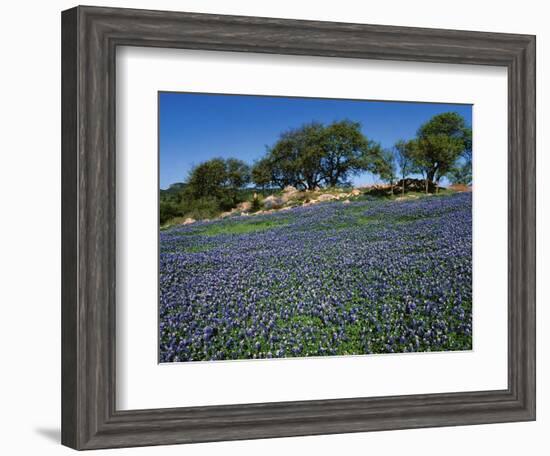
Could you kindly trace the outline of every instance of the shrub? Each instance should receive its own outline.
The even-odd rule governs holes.
[[[183,216],[193,218],[197,220],[215,217],[221,213],[224,209],[220,203],[220,200],[214,197],[204,197],[196,199],[188,198],[184,198],[180,206],[180,211]]]
[[[178,207],[178,206],[173,203],[165,201],[160,201],[160,215],[159,213],[160,220],[160,224],[163,225],[170,220],[174,218],[183,215]]]
[[[255,213],[253,212],[258,212],[261,208],[262,206],[260,201],[257,195],[255,193],[251,204],[250,212]]]

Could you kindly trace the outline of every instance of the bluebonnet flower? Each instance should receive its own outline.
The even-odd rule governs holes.
[[[288,211],[254,216],[247,220],[273,222],[271,228],[243,234],[234,234],[229,230],[208,231],[213,227],[227,228],[244,221],[239,217],[174,227],[160,233],[160,362],[204,360],[403,352],[435,350],[467,350],[472,348],[472,230],[471,195],[464,193],[442,198],[434,197],[405,202],[361,201],[348,204],[332,203],[296,208]]]

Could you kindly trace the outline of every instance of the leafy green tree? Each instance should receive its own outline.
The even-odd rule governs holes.
[[[253,166],[252,174],[254,183],[261,187],[274,186],[282,188],[291,185],[297,187],[312,190],[322,182],[321,167],[322,150],[321,145],[321,135],[324,127],[318,123],[310,123],[294,129],[289,130],[281,134],[278,140],[268,151],[266,155]]]
[[[393,151],[389,149],[382,149],[380,153],[377,156],[374,162],[374,168],[375,174],[379,175],[382,180],[388,182],[390,185],[391,190],[391,194],[393,194],[394,183],[396,178],[396,174],[395,159]]]
[[[430,182],[435,183],[437,189],[441,178],[450,172],[458,159],[471,144],[471,130],[466,126],[464,118],[455,112],[446,112],[433,117],[419,128],[415,142],[413,155],[415,164],[425,177],[427,191]]]
[[[454,184],[472,185],[472,164],[470,160],[464,159],[462,162],[454,166],[449,173],[449,180]]]
[[[186,184],[184,195],[187,205],[191,200],[196,201],[200,200],[207,201],[210,207],[212,204],[212,199],[218,201],[220,208],[224,210],[230,209],[239,202],[239,193],[250,181],[250,169],[243,161],[232,158],[227,159],[219,158],[214,158],[198,165],[193,168],[189,174]]]
[[[449,178],[453,184],[457,184],[472,185],[472,132],[469,127],[465,132],[465,149],[461,155],[462,159],[460,163],[454,166],[449,173]]]
[[[402,187],[402,195],[406,194],[405,193],[405,180],[408,176],[410,174],[415,172],[415,168],[413,159],[414,151],[414,144],[410,141],[398,140],[394,146],[395,154],[395,159],[400,171],[401,177]]]
[[[222,197],[227,183],[226,164],[224,158],[215,158],[204,162],[194,167],[190,172],[186,182],[186,195],[196,199],[204,197]]]
[[[251,180],[251,171],[249,166],[243,161],[233,158],[228,158],[225,162],[225,169],[226,179],[224,183],[226,192],[233,202],[235,206],[239,201],[239,192],[249,184]]]
[[[332,187],[347,182],[352,175],[356,175],[363,171],[374,171],[375,163],[380,157],[380,146],[376,143],[367,139],[362,133],[360,123],[347,120],[334,122],[326,127],[321,136],[322,157],[321,164],[321,172],[323,180],[327,186]]]
[[[289,185],[297,186],[301,185],[300,172],[299,168],[300,152],[296,131],[290,131],[282,134],[274,146],[269,149],[267,154],[263,161],[269,168],[271,176],[271,185],[283,188]]]
[[[261,159],[256,161],[252,167],[251,172],[251,178],[255,185],[263,190],[271,186],[274,182],[274,177],[272,173],[273,168],[267,156]]]
[[[228,158],[225,162],[226,181],[226,185],[231,188],[239,189],[244,187],[250,183],[251,177],[250,169],[248,165],[241,160],[233,158]]]
[[[463,158],[471,163],[472,159],[472,147],[473,143],[472,136],[472,130],[469,126],[464,129],[464,149],[462,154]]]
[[[161,200],[160,203],[159,217],[160,219],[159,221],[161,226],[171,219],[172,219],[181,215],[181,213],[177,205],[171,202]]]
[[[323,150],[322,145],[324,128],[321,123],[313,123],[307,124],[296,130],[291,133],[293,144],[296,149],[297,161],[296,163],[298,180],[296,184],[300,185],[309,190],[313,190],[321,184],[323,177],[322,168]]]
[[[283,133],[278,140],[268,151],[265,157],[256,162],[252,170],[253,181],[260,187],[274,186],[282,188],[289,185],[308,190],[312,190],[321,185],[331,186],[344,185],[351,176],[366,170],[374,172],[375,162],[378,158],[380,151],[380,147],[377,143],[367,140],[361,132],[359,123],[345,120],[325,126],[319,123],[313,122]]]

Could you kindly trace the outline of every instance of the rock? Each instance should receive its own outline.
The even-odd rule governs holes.
[[[283,205],[285,201],[280,197],[273,195],[271,195],[264,199],[263,204],[264,208],[269,210],[270,209],[281,207]]]
[[[283,204],[288,202],[298,196],[299,196],[300,192],[300,191],[295,188],[295,187],[288,185],[290,186],[287,186],[283,189],[282,194],[279,198]]]
[[[318,203],[318,200],[316,199],[312,199],[308,201],[303,203],[303,206],[308,206],[313,205]]]
[[[347,199],[343,201],[343,204],[350,204],[350,201]]]
[[[406,191],[412,191],[421,193],[425,192],[425,179],[420,179],[406,178],[404,182]],[[403,184],[403,180],[399,180],[396,184],[394,190],[395,194],[400,192]],[[433,182],[429,182],[428,188],[430,193],[432,193],[436,190],[436,186]],[[441,186],[438,188],[443,189]]]
[[[338,198],[334,195],[330,194],[322,194],[316,199],[321,202],[330,201],[337,199]]]
[[[362,192],[358,189],[353,189],[350,194],[352,196],[359,196],[361,193]]]
[[[243,212],[248,212],[251,208],[252,207],[252,203],[248,201],[246,201],[239,203],[237,206],[237,210]]]
[[[288,194],[292,194],[298,192],[298,191],[294,186],[288,185],[283,189],[283,193]]]
[[[188,225],[196,222],[196,220],[192,218],[189,217],[184,220],[182,224],[184,225]]]

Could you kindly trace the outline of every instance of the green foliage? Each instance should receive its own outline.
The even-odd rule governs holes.
[[[252,178],[255,184],[261,188],[272,187],[282,188],[291,185],[301,189],[312,190],[323,185],[330,187],[349,185],[349,178],[365,170],[373,171],[380,151],[380,146],[364,137],[361,132],[359,123],[345,120],[325,126],[319,123],[310,123],[283,133],[278,140],[268,151],[267,155],[256,163],[252,170]]]
[[[160,212],[159,216],[160,220],[160,225],[164,225],[170,220],[177,217],[182,215],[180,210],[176,204],[166,201],[160,200]]]
[[[225,160],[221,158],[214,158],[196,166],[190,171],[185,192],[186,196],[196,199],[204,197],[221,197],[224,190],[227,178],[226,173],[226,167]]]
[[[229,219],[217,224],[210,224],[192,232],[191,234],[199,234],[209,236],[215,236],[225,234],[244,234],[272,229],[289,223],[287,219],[267,220],[260,220],[253,218],[242,220]]]
[[[255,213],[253,212],[258,212],[261,208],[262,206],[260,200],[256,194],[255,193],[251,203],[251,205],[250,212]]]
[[[467,160],[462,163],[452,168],[449,174],[449,180],[454,184],[472,185],[472,162]]]
[[[251,178],[257,187],[264,189],[269,188],[274,180],[272,172],[272,167],[270,161],[267,156],[255,162],[251,170]]]
[[[322,126],[316,123],[312,123],[284,132],[274,146],[269,149],[265,157],[254,165],[252,172],[254,183],[263,188],[273,186],[283,188],[289,185],[303,188],[312,189],[321,182],[320,169],[321,150],[320,145],[320,136],[322,132]]]
[[[413,173],[416,171],[413,158],[414,158],[414,142],[402,140],[398,140],[394,146],[395,155],[395,159],[396,163],[399,168],[401,177],[401,184],[402,194],[406,193],[405,192],[405,180],[409,174]]]
[[[247,164],[240,160],[233,158],[224,159],[220,158],[215,158],[200,164],[192,169],[187,180],[182,196],[181,209],[183,214],[198,219],[214,217],[221,212],[234,208],[241,200],[242,189],[250,182],[250,170]]]
[[[377,156],[374,162],[374,172],[379,175],[381,179],[389,183],[393,186],[395,180],[396,174],[395,159],[393,151],[389,149],[383,149]]]
[[[192,199],[209,198],[215,198],[219,200],[221,205],[230,207],[238,202],[238,195],[239,191],[250,182],[250,169],[243,161],[233,158],[226,159],[220,158],[214,158],[195,166],[190,172],[184,194],[187,197]]]
[[[251,178],[250,173],[250,169],[247,164],[240,160],[233,158],[228,158],[225,162],[225,171],[226,187],[233,189],[240,189],[245,187],[249,183]]]
[[[414,163],[424,175],[427,182],[439,182],[441,178],[449,173],[460,156],[469,150],[471,155],[472,140],[471,129],[466,126],[464,118],[455,112],[446,112],[433,117],[419,128],[415,142],[411,144]]]
[[[187,197],[184,196],[180,205],[180,212],[182,216],[192,218],[198,220],[216,217],[224,210],[228,203],[226,201],[215,196],[209,196],[197,198]]]
[[[467,134],[467,127],[464,118],[459,114],[455,112],[445,112],[434,116],[427,122],[422,125],[417,132],[417,136],[421,138],[433,135],[443,135],[450,137],[458,138],[465,142]],[[470,131],[470,139],[471,137],[471,129]]]
[[[381,150],[378,144],[369,140],[362,134],[360,122],[345,121],[335,122],[325,128],[320,139],[322,152],[321,165],[321,172],[323,180],[327,186],[331,187],[346,184],[351,175],[356,175],[363,171],[373,171],[376,163],[379,159]]]
[[[160,225],[164,225],[171,219],[182,216],[182,212],[180,207],[182,199],[182,193],[185,188],[185,184],[181,183],[172,184],[167,190],[160,190],[159,199],[160,202],[159,207],[159,219]]]
[[[181,217],[199,219],[212,218],[217,216],[222,212],[234,208],[246,195],[245,188],[250,181],[250,169],[243,161],[233,158],[226,159],[215,158],[199,164],[192,169],[185,183],[175,184],[168,189],[160,191],[160,224],[164,225],[174,218]]]

